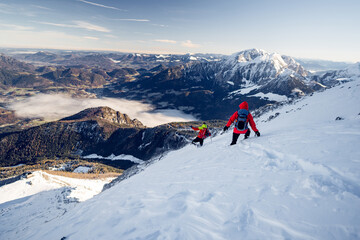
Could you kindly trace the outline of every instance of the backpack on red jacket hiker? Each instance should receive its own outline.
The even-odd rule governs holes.
[[[247,129],[248,129],[248,123],[247,119],[249,112],[248,110],[244,109],[239,109],[238,112],[238,116],[237,121],[235,125],[235,126],[239,131],[243,131]]]

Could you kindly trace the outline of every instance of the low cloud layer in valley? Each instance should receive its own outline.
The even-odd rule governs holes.
[[[188,121],[197,120],[192,116],[177,110],[168,110],[152,111],[154,110],[153,106],[136,101],[132,101],[128,100],[111,98],[94,99],[84,98],[73,98],[64,94],[39,94],[10,104],[9,108],[15,111],[19,117],[42,118],[53,121],[75,114],[87,108],[103,106],[107,106],[113,109],[129,115],[131,119],[136,118],[149,127],[151,127],[162,124],[175,121]]]

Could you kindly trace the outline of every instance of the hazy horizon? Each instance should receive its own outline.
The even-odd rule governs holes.
[[[230,56],[235,53],[243,51],[249,49],[242,49],[230,54],[215,53],[209,52],[202,53],[198,52],[193,53],[187,52],[189,53],[156,53],[138,52],[122,51],[112,50],[90,49],[67,49],[45,48],[36,48],[16,47],[0,47],[0,53],[0,54],[4,54],[1,50],[11,50],[13,54],[17,54],[36,53],[41,51],[46,52],[46,51],[53,52],[78,52],[101,53],[108,53],[131,54],[158,54],[181,55],[185,55],[189,54],[193,55],[198,54],[207,54],[211,55],[212,54],[217,55]],[[360,58],[359,61],[340,61],[316,58],[305,58],[287,55],[288,54],[280,54],[292,57],[294,57],[293,58],[305,61],[326,61],[331,62],[346,63],[350,64],[360,62]],[[261,49],[266,51],[267,53],[266,49]],[[20,51],[21,50],[27,50],[25,51]],[[253,49],[257,49],[255,48],[250,48]],[[19,50],[17,53],[16,50]],[[6,56],[6,51],[5,53]]]
[[[336,1],[322,0],[314,1],[306,0],[297,2],[281,0],[268,1],[264,0],[247,1],[243,0],[231,0],[223,2],[212,0],[189,1],[141,0],[136,1],[126,0],[121,1],[107,0],[18,0],[8,1],[0,0],[0,48],[27,48],[60,49],[95,51],[113,51],[135,53],[166,53],[170,54],[209,53],[228,55],[246,49],[256,48],[297,58],[349,62],[360,62],[360,32],[356,30],[360,22],[360,2],[353,0]]]

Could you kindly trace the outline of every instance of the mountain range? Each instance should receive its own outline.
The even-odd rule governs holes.
[[[218,61],[228,58],[228,55],[218,54],[187,54],[183,55],[177,54],[152,54],[130,53],[88,52],[90,51],[70,51],[47,49],[49,50],[29,49],[0,49],[5,55],[12,56],[18,60],[33,64],[37,66],[50,65],[59,65],[66,66],[85,65],[105,68],[124,67],[125,66],[136,69],[144,68],[149,69],[161,64],[168,66],[172,66],[197,61],[207,62]],[[293,58],[306,69],[311,72],[332,70],[339,70],[344,69],[351,65],[351,63],[345,62],[339,62],[322,60]]]
[[[37,66],[2,55],[0,59],[0,84],[3,100],[0,120],[3,124],[1,130],[0,155],[2,167],[22,163],[33,163],[44,158],[84,157],[93,154],[99,160],[123,168],[131,167],[134,163],[129,160],[113,161],[107,156],[130,156],[142,160],[148,160],[169,150],[179,148],[187,144],[193,133],[184,130],[191,124],[165,125],[147,129],[139,120],[132,120],[124,113],[120,113],[105,107],[85,110],[72,116],[53,122],[46,123],[39,121],[33,125],[29,119],[20,120],[13,111],[7,109],[6,104],[19,98],[23,99],[38,93],[71,92],[87,96],[124,98],[152,104],[157,109],[177,109],[203,120],[219,119],[224,121],[214,125],[215,129],[222,127],[231,114],[237,110],[240,102],[247,101],[250,106],[250,110],[256,113],[255,117],[259,117],[263,112],[285,102],[293,101],[301,97],[351,80],[360,76],[360,63],[354,64],[342,70],[333,70],[318,74],[311,73],[291,57],[256,49],[249,49],[229,56],[217,55],[162,55],[99,53],[74,52],[58,53],[39,52],[34,54],[16,55],[17,59],[37,62]],[[12,121],[21,127],[11,128]]]
[[[339,78],[350,78],[359,74],[359,63],[350,67],[355,69],[351,74],[348,70],[338,71],[332,71],[318,75],[311,74],[292,58],[274,53],[269,53],[263,50],[251,49],[236,53],[219,61],[207,62],[194,62],[168,68],[164,67],[157,67],[141,74],[133,81],[129,82],[113,83],[111,87],[101,92],[107,96],[118,97],[144,101],[155,105],[159,108],[175,108],[203,119],[226,118],[235,111],[238,103],[247,100],[253,109],[269,104],[285,101],[306,95],[318,90],[333,86],[338,83]]]
[[[20,52],[9,49],[2,49],[3,53],[10,55],[18,60],[33,64],[37,66],[49,65],[56,66],[66,66],[70,67],[77,66],[99,67],[107,70],[120,67],[127,67],[137,69],[144,68],[149,69],[155,67],[160,64],[163,64],[167,66],[174,66],[195,61],[200,61],[204,62],[213,61],[218,61],[225,57],[225,55],[217,54],[187,54],[183,55],[177,54],[150,54],[128,53],[100,52],[74,51],[63,51],[59,50],[57,51],[51,50],[47,51],[27,52],[26,49]]]

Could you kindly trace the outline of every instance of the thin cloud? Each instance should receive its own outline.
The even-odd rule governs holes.
[[[151,24],[151,25],[159,27],[168,27],[168,25],[158,24]]]
[[[36,8],[42,9],[45,10],[53,10],[51,9],[50,8],[38,5],[30,5]]]
[[[148,22],[151,20],[145,19],[115,19],[113,20],[122,21],[126,21],[141,22]]]
[[[168,43],[175,44],[178,42],[174,40],[162,39],[157,39],[153,41],[164,43]]]
[[[8,14],[12,14],[15,12],[13,12],[11,7],[9,6],[11,5],[0,3],[0,13]]]
[[[37,15],[26,7],[20,7],[16,5],[12,5],[0,3],[0,13],[13,15],[14,14],[19,15],[23,15],[29,17],[34,17]]]
[[[119,37],[116,36],[111,34],[107,34],[106,36],[105,34],[105,37],[115,39]]]
[[[93,40],[99,40],[99,38],[95,37],[88,36],[84,36],[83,38]]]
[[[76,27],[74,25],[64,24],[55,23],[49,22],[33,21],[33,22],[45,25],[55,26],[60,27],[65,27],[72,28]]]
[[[193,41],[188,40],[181,43],[181,45],[185,47],[192,48],[197,48],[201,46],[201,45],[193,43],[191,42]]]
[[[116,8],[117,7],[108,6],[92,2],[83,0],[78,0],[78,1],[88,4],[95,6],[104,8],[117,10],[120,11],[128,11],[128,10]]]
[[[36,22],[36,23],[53,26],[71,28],[78,28],[85,29],[91,31],[107,32],[111,32],[109,29],[83,21],[72,21],[76,24],[72,25],[70,24],[66,24],[47,22]]]
[[[139,34],[149,36],[153,36],[154,34],[153,33],[145,32],[134,32],[134,34]]]
[[[6,24],[0,23],[0,26],[12,29],[13,30],[21,31],[28,30],[33,30],[34,28],[32,27],[19,25],[11,24]]]
[[[83,21],[74,21],[74,24],[75,22],[77,27],[92,31],[106,32],[110,32],[110,30],[106,28],[96,25]]]

